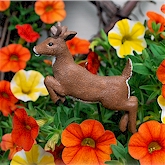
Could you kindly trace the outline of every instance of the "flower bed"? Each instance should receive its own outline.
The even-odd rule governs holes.
[[[132,63],[132,75],[128,82],[130,88],[128,96],[136,96],[138,99],[138,107],[136,123],[137,132],[130,132],[128,127],[123,133],[119,128],[120,120],[122,116],[127,117],[127,113],[123,111],[118,111],[105,108],[101,103],[86,103],[67,96],[64,103],[59,102],[55,104],[50,97],[49,93],[44,83],[45,77],[49,75],[53,76],[51,57],[45,56],[36,57],[33,51],[33,48],[41,36],[43,29],[47,31],[50,37],[50,27],[68,16],[65,10],[65,4],[62,0],[58,1],[43,1],[39,0],[34,2],[0,1],[0,9],[4,23],[3,33],[5,32],[1,37],[7,39],[1,44],[0,53],[0,160],[0,164],[42,164],[71,165],[80,164],[85,165],[120,164],[165,165],[165,75],[165,19],[163,15],[165,12],[165,5],[162,5],[160,10],[163,14],[159,14],[153,11],[149,11],[145,14],[149,17],[144,23],[124,18],[116,22],[112,29],[106,34],[101,28],[100,33],[100,37],[95,37],[90,41],[76,36],[72,40],[66,41],[66,45],[74,59],[74,62],[90,72],[94,75],[107,76],[114,76],[121,75],[126,63],[129,58]]]

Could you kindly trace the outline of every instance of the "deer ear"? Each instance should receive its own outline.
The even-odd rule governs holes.
[[[63,38],[65,41],[70,40],[78,33],[74,31],[68,31],[64,33]]]

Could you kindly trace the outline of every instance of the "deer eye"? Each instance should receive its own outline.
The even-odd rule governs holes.
[[[54,44],[51,42],[47,44],[50,46],[52,46]]]

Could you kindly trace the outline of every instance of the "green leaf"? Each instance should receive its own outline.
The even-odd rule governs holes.
[[[65,122],[64,127],[64,128],[68,126],[70,123],[78,121],[81,121],[82,119],[77,117],[73,117],[71,118]]]
[[[156,99],[159,94],[160,91],[158,90],[153,92],[152,92],[148,99],[148,101],[155,99]]]
[[[118,69],[112,68],[111,67],[108,71],[108,75],[111,76],[117,75],[121,75],[121,73]]]
[[[95,40],[91,42],[89,47],[94,53],[94,48],[99,45],[99,41]]]
[[[11,24],[8,28],[8,30],[12,31],[13,30],[15,29],[15,25]]]
[[[123,147],[115,145],[111,145],[111,150],[112,148],[113,153],[118,160],[120,158],[125,159],[125,149],[124,151]]]
[[[156,33],[159,31],[161,24],[159,22],[157,25],[155,21],[151,23],[153,24],[151,25],[153,30],[154,30],[155,34]]]
[[[21,15],[25,16],[26,14],[31,13],[32,13],[32,12],[34,8],[32,7],[24,9],[21,5],[20,7],[20,11]]]
[[[158,90],[157,86],[158,87],[157,85],[143,85],[138,88],[151,91],[157,91]]]
[[[124,164],[117,160],[112,160],[110,161],[106,161],[105,164],[112,165],[124,165]]]
[[[153,42],[151,43],[150,43],[149,47],[154,55],[155,56],[161,56],[165,55],[165,48],[163,44],[160,44]]]
[[[133,63],[133,71],[140,74],[145,75],[150,75],[151,73],[151,71],[142,63]]]
[[[103,29],[101,29],[100,32],[101,38],[105,41],[109,40],[108,39],[107,35]]]
[[[126,56],[129,57],[132,61],[134,63],[140,63],[144,61],[142,60],[140,55],[136,56],[130,55]]]
[[[32,15],[31,14],[29,18],[28,16],[28,20],[27,18],[26,23],[35,22],[40,19],[40,17],[34,13]]]
[[[12,16],[10,19],[10,20],[14,25],[14,23],[17,24],[21,24],[21,23],[20,19],[15,16]]]
[[[133,158],[128,154],[127,153],[125,159],[126,157],[126,165],[139,165],[139,161],[134,159],[135,158]]]
[[[0,126],[0,141],[3,140],[1,139],[3,135],[2,128]]]
[[[63,105],[63,109],[67,116],[69,115],[70,111],[70,109],[68,107],[64,106]]]

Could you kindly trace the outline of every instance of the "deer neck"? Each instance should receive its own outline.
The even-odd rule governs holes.
[[[56,73],[60,71],[61,70],[62,70],[69,65],[74,63],[74,61],[73,57],[70,53],[68,49],[67,51],[63,51],[63,52],[57,54],[55,58],[56,58],[54,63],[53,66],[53,72]]]

